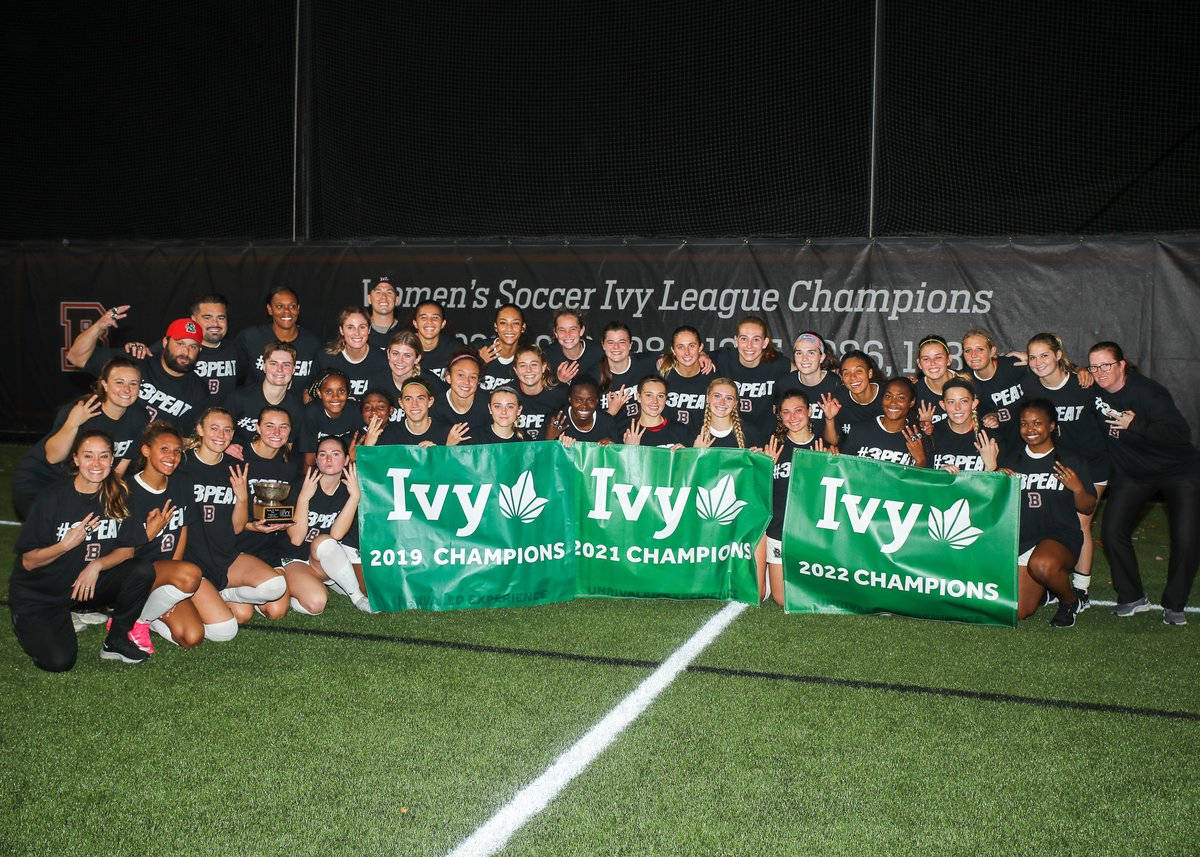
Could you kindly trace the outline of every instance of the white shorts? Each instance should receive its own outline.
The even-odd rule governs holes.
[[[771,564],[782,565],[782,542],[769,537],[766,538],[767,556],[767,562]]]
[[[1029,549],[1023,553],[1018,557],[1018,566],[1028,566],[1028,564],[1032,554],[1036,548],[1036,546]]]

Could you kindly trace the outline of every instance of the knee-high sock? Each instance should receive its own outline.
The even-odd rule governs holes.
[[[175,643],[172,632],[167,624],[160,619],[156,619],[150,620],[151,628],[157,634],[170,642]]]
[[[297,598],[293,597],[290,598],[290,607],[295,612],[307,615],[317,615],[306,609]]]
[[[171,584],[165,584],[152,590],[137,621],[147,622],[157,619],[181,601],[189,597],[192,593],[185,593]]]
[[[262,604],[277,600],[286,593],[286,581],[283,575],[275,575],[257,586],[246,585],[230,587],[220,592],[221,598],[227,602],[242,603],[254,605]]]
[[[223,642],[232,640],[238,634],[238,624],[236,618],[231,618],[221,622],[204,625],[205,639],[217,642]]]
[[[325,573],[332,580],[355,602],[361,600],[364,596],[349,558],[339,543],[331,538],[324,541],[316,548],[315,555]]]

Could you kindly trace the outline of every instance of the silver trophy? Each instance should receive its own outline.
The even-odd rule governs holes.
[[[252,491],[254,498],[252,509],[253,518],[268,524],[281,523],[292,523],[295,505],[285,505],[282,501],[288,498],[292,489],[289,482],[278,480],[261,480],[253,482]]]

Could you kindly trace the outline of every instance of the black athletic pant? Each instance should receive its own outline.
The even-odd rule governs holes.
[[[1145,595],[1132,540],[1133,531],[1146,506],[1159,490],[1163,494],[1168,518],[1170,539],[1167,582],[1160,602],[1165,608],[1178,611],[1185,607],[1200,561],[1200,473],[1173,477],[1141,480],[1121,476],[1113,480],[1106,495],[1106,509],[1102,520],[1101,533],[1119,602],[1125,603],[1138,600]]]
[[[112,608],[112,625],[109,635],[117,639],[130,631],[149,595],[155,576],[153,565],[148,561],[135,557],[100,573],[93,598],[86,601],[76,601],[64,606],[31,605],[23,602],[17,593],[12,593],[11,616],[14,632],[21,646],[39,668],[53,673],[72,669],[77,657],[77,642],[70,613]]]

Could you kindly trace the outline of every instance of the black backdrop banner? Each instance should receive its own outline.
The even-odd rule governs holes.
[[[0,395],[10,431],[45,431],[55,407],[80,391],[90,379],[66,369],[64,353],[72,337],[109,305],[133,305],[112,342],[159,340],[169,321],[185,314],[195,296],[216,291],[229,297],[231,333],[265,321],[264,294],[274,284],[289,284],[301,299],[301,324],[327,340],[340,307],[362,302],[371,280],[386,272],[399,289],[398,315],[407,320],[418,303],[431,297],[447,306],[448,332],[475,345],[488,340],[496,307],[509,301],[526,309],[529,339],[549,340],[553,310],[566,305],[580,308],[593,336],[614,319],[630,324],[637,348],[661,352],[675,326],[694,324],[710,348],[731,341],[739,318],[752,313],[767,319],[773,338],[785,345],[802,329],[817,330],[839,350],[858,347],[874,355],[886,373],[914,371],[916,342],[927,333],[942,333],[954,346],[967,329],[978,325],[992,331],[1001,347],[1022,349],[1030,336],[1045,329],[1062,334],[1070,358],[1083,363],[1088,345],[1105,338],[1118,341],[1143,371],[1168,385],[1195,432],[1200,415],[1200,234],[1167,237],[853,240],[814,242],[633,242],[609,241],[498,244],[342,243],[296,245],[161,243],[18,245],[0,246],[0,268],[9,302],[0,322],[15,348],[16,371],[6,371]]]

